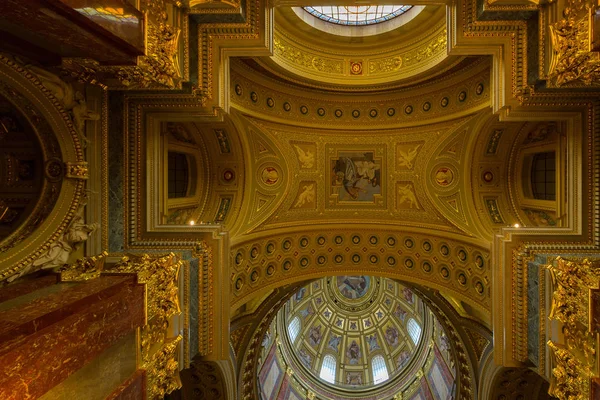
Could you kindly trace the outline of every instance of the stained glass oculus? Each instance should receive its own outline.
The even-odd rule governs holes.
[[[372,25],[387,21],[396,17],[408,11],[413,6],[405,5],[382,5],[374,6],[364,5],[366,6],[324,6],[304,7],[304,10],[316,17],[327,22],[342,25]]]

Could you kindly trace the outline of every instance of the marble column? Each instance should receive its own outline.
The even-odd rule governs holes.
[[[104,352],[131,337],[129,348],[134,350],[131,357],[135,359],[135,331],[145,322],[144,286],[136,283],[135,275],[103,275],[96,279],[83,282],[56,283],[56,277],[44,277],[8,286],[0,291],[0,399],[20,399],[37,398],[57,387],[92,361],[96,362]],[[127,395],[128,391],[145,391],[144,374],[137,373],[123,390],[126,396],[113,398],[144,398]],[[118,389],[119,382],[111,388],[102,388],[110,393]]]

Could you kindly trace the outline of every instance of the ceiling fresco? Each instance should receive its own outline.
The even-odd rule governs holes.
[[[278,389],[282,398],[292,398],[308,391],[314,392],[318,397],[336,400],[352,398],[371,399],[384,398],[401,393],[408,398],[421,395],[425,398],[444,398],[451,393],[456,375],[454,359],[450,351],[450,339],[437,319],[417,294],[409,287],[390,279],[361,275],[343,275],[326,277],[312,282],[296,291],[278,313],[262,340],[260,358],[259,386],[262,399],[271,398]],[[385,369],[384,379],[376,375]]]

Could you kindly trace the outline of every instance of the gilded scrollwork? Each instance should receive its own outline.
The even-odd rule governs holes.
[[[344,71],[342,60],[336,60],[323,57],[315,54],[311,54],[301,49],[296,48],[289,43],[285,43],[282,38],[276,37],[274,39],[274,55],[282,58],[295,65],[325,73],[342,75]]]
[[[61,66],[65,74],[75,78],[82,82],[94,84],[113,89],[180,89],[183,78],[178,56],[182,31],[169,22],[168,12],[170,5],[178,8],[182,4],[177,1],[165,0],[161,1],[143,1],[141,5],[141,11],[146,12],[148,16],[146,26],[146,54],[137,58],[137,65],[127,66],[104,66],[92,59],[63,58]]]
[[[548,86],[552,87],[573,86],[597,86],[600,81],[600,53],[590,51],[590,38],[592,31],[590,13],[595,13],[599,8],[596,2],[589,0],[581,1],[569,0],[564,10],[562,19],[549,26],[552,53],[548,76]]]
[[[600,282],[600,269],[587,259],[580,262],[570,262],[559,257],[554,265],[547,266],[552,278],[554,289],[549,319],[559,321],[562,325],[562,331],[564,335],[564,344],[558,344],[552,341],[548,341],[548,345],[552,351],[554,364],[550,393],[558,398],[579,399],[589,399],[589,381],[595,374],[597,337],[595,333],[590,332],[589,320],[591,308],[589,298],[590,289],[597,289]]]
[[[174,253],[160,256],[151,256],[147,254],[124,256],[109,272],[114,273],[136,274],[138,283],[147,285],[146,305],[147,323],[141,330],[141,355],[143,367],[148,372],[148,399],[163,398],[165,394],[173,391],[181,386],[178,371],[178,363],[176,357],[176,347],[183,337],[179,335],[173,338],[168,337],[169,324],[172,317],[180,312],[178,293],[178,272],[183,263]]]
[[[59,271],[61,281],[83,281],[98,278],[101,273],[120,274],[134,274],[137,278],[137,283],[146,285],[146,325],[142,327],[140,344],[141,350],[142,368],[146,370],[148,378],[147,397],[152,400],[164,398],[165,395],[182,386],[179,376],[179,364],[177,360],[177,347],[182,340],[182,336],[168,337],[169,326],[171,317],[180,312],[178,293],[178,272],[183,263],[174,253],[160,256],[151,256],[147,254],[122,256],[122,260],[105,270],[104,263],[108,252],[104,252],[98,256],[83,258],[70,265],[63,266]]]

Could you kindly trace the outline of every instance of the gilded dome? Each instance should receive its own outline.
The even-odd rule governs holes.
[[[299,289],[280,310],[265,341],[265,348],[274,332],[277,339],[275,348],[267,358],[289,372],[307,390],[312,390],[322,399],[375,398],[387,398],[412,388],[415,376],[433,363],[436,353],[441,353],[433,337],[444,340],[445,333],[422,299],[410,288],[391,279],[369,276],[333,276],[314,281]]]

